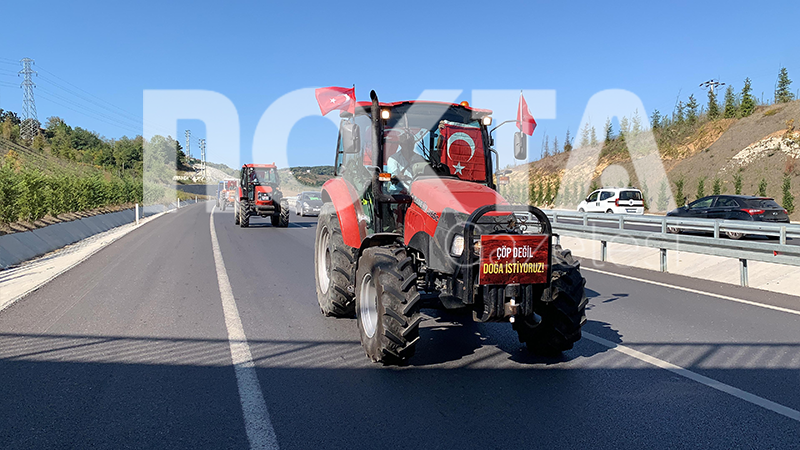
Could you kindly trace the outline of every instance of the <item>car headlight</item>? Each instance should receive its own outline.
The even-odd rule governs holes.
[[[261,201],[267,201],[271,200],[270,194],[261,192],[263,193],[261,193],[258,194],[258,200]]]
[[[451,250],[451,255],[456,256],[461,256],[464,250],[464,237],[461,235],[456,235],[452,241]]]

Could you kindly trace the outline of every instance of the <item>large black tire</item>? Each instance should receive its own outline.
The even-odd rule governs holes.
[[[239,212],[239,223],[240,227],[245,228],[249,227],[250,216],[249,209],[245,204],[244,207],[240,201]]]
[[[534,312],[542,318],[538,324],[531,318],[518,318],[513,325],[518,334],[519,340],[524,343],[532,353],[551,356],[570,349],[581,337],[581,328],[586,322],[585,308],[588,302],[585,293],[585,281],[580,272],[580,263],[574,260],[570,250],[564,250],[557,244],[553,249],[551,259],[552,271],[550,287],[543,292],[541,300],[534,303]]]
[[[238,203],[234,203],[234,213],[235,225],[239,225],[240,220]]]
[[[316,231],[315,248],[315,271],[316,290],[320,309],[324,315],[332,317],[355,317],[355,301],[354,297],[355,281],[355,264],[358,250],[344,244],[339,222],[334,207],[332,203],[326,203],[322,207]]]
[[[416,344],[419,339],[419,327],[422,317],[419,312],[420,296],[416,289],[417,275],[413,267],[412,260],[401,246],[385,246],[366,249],[359,260],[356,282],[356,313],[362,345],[371,361],[387,364],[399,364],[413,356]]]
[[[290,210],[289,212],[288,204],[280,204],[279,207],[279,213],[271,216],[271,222],[273,226],[278,227],[288,227],[289,221],[289,216]]]

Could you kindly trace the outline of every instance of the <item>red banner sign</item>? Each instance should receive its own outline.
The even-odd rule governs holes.
[[[547,284],[548,268],[550,260],[550,241],[547,235],[481,235],[481,254],[479,274],[479,284],[484,285],[490,284],[505,285],[517,283],[522,284]]]

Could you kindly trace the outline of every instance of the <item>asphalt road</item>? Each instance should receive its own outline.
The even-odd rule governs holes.
[[[407,367],[387,368],[369,362],[361,349],[355,320],[323,318],[316,302],[313,277],[314,218],[292,217],[289,229],[272,228],[267,220],[254,219],[248,229],[235,228],[231,212],[213,214],[217,238],[277,445],[283,449],[337,448],[360,449],[393,448],[795,448],[800,440],[800,379],[800,315],[585,270],[590,301],[585,338],[561,358],[545,359],[527,355],[508,324],[475,324],[460,316],[427,310],[417,354]],[[187,207],[138,228],[0,314],[0,446],[4,448],[248,448],[249,444],[213,255],[208,212],[199,205]],[[793,306],[793,298],[659,274],[659,281],[713,292],[728,289],[739,298]]]

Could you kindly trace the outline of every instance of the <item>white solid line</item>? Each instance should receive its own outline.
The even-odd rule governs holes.
[[[258,379],[252,357],[226,270],[215,230],[213,215],[215,206],[210,215],[210,227],[212,246],[225,321],[227,330],[232,361],[237,381],[240,400],[245,423],[246,432],[251,449],[280,449],[277,440]]]
[[[793,420],[800,422],[800,411],[795,410],[721,382],[696,373],[684,368],[646,354],[622,345],[617,344],[589,333],[583,331],[582,336],[592,341],[609,348],[662,369],[667,370],[675,374],[689,379],[711,388],[728,394],[755,405],[777,413]]]
[[[581,267],[581,270],[585,270],[613,276],[621,278],[650,284],[697,294],[700,295],[709,296],[730,301],[749,305],[773,310],[798,315],[800,315],[800,311],[771,305],[755,302],[719,294],[712,293],[684,287],[671,285],[650,280],[624,275],[619,274],[612,272],[585,267]]]

